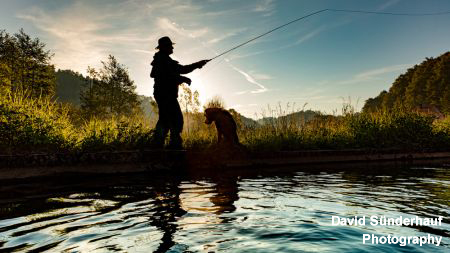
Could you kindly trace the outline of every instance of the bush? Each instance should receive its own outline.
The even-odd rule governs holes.
[[[241,142],[253,151],[301,150],[320,149],[347,149],[360,148],[372,149],[445,150],[450,149],[450,117],[440,120],[435,120],[430,116],[404,110],[357,113],[351,108],[344,106],[343,115],[335,116],[318,114],[309,122],[305,118],[285,116],[285,112],[281,110],[279,115],[273,115],[262,124],[245,125],[237,118],[238,134]],[[96,119],[84,120],[75,107],[55,102],[47,97],[33,98],[26,92],[8,92],[0,94],[0,153],[25,152],[82,152],[147,149],[151,148],[152,128],[156,124],[140,114],[114,117],[107,119]],[[183,133],[184,144],[187,149],[203,150],[217,141],[215,125],[205,125],[203,114],[190,112]],[[234,117],[240,117],[235,111]]]
[[[68,116],[68,109],[60,104],[52,101],[49,97],[32,98],[28,92],[24,91],[14,92],[16,93],[6,92],[0,95],[0,145],[1,149],[7,152],[18,151],[35,150],[50,151],[54,152],[67,150],[73,147],[75,143],[75,133]]]
[[[79,147],[82,151],[120,150],[130,150],[150,148],[151,139],[153,131],[149,126],[145,124],[145,119],[140,117],[133,117],[129,118],[125,117],[119,117],[117,118],[113,118],[106,120],[99,120],[94,118],[85,124],[80,136]]]

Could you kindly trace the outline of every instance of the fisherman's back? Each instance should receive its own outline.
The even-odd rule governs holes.
[[[161,96],[178,97],[178,86],[180,83],[180,75],[178,71],[179,67],[179,63],[171,58],[169,55],[158,52],[154,55],[152,64],[152,68],[150,76],[154,79],[154,96]]]

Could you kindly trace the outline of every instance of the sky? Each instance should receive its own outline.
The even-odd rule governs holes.
[[[389,88],[398,75],[429,57],[436,57],[450,50],[450,15],[426,16],[395,16],[334,12],[323,12],[276,31],[210,62],[204,67],[188,75],[192,80],[191,89],[199,91],[202,103],[215,96],[221,96],[227,108],[233,108],[248,117],[259,118],[305,109],[337,114],[341,112],[343,103],[349,103],[359,110],[366,100]],[[57,69],[71,69],[85,75],[88,67],[99,68],[109,55],[115,56],[120,63],[126,66],[137,87],[137,93],[149,96],[153,94],[153,81],[149,76],[158,38],[168,36],[176,43],[172,58],[185,65],[204,59],[209,59],[241,43],[297,18],[322,9],[328,8],[407,13],[428,13],[450,11],[450,1],[445,0],[268,0],[68,0],[0,0],[0,28],[14,34],[22,27],[27,34],[41,39],[54,54],[52,61]]]

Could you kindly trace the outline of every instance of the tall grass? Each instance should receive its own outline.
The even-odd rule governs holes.
[[[349,105],[344,105],[342,115],[338,116],[319,115],[309,122],[302,121],[302,119],[285,117],[280,120],[267,121],[265,125],[251,129],[240,131],[240,138],[245,145],[254,150],[291,150],[314,149],[394,149],[413,150],[450,149],[450,120],[437,120],[432,116],[400,109],[388,111],[384,110],[371,113],[358,113]]]
[[[73,148],[76,140],[76,132],[69,120],[68,113],[68,108],[57,103],[46,97],[36,98],[32,98],[29,92],[25,91],[19,91],[13,92],[8,91],[0,94],[0,150],[5,153],[16,151],[30,151],[34,150],[47,151],[69,150]]]
[[[344,105],[341,116],[319,115],[309,121],[297,116],[283,117],[295,111],[291,108],[284,109],[280,106],[275,110],[268,110],[270,119],[262,125],[245,125],[236,117],[240,141],[251,150],[259,151],[327,149],[371,149],[450,150],[450,116],[443,120],[436,120],[431,116],[400,109],[389,111],[379,111],[371,113],[357,113],[350,105]],[[146,118],[141,115],[136,115],[99,119],[84,120],[79,118],[74,108],[55,102],[48,98],[31,98],[27,92],[0,93],[0,153],[35,152],[85,152],[109,150],[131,150],[151,148],[152,130],[156,122],[156,118]],[[203,113],[190,113],[183,132],[184,146],[188,149],[202,150],[216,142],[216,131],[214,125],[205,125]]]
[[[73,115],[77,113],[73,107],[64,104],[58,103],[47,97],[34,98],[26,91],[0,93],[0,153],[35,152],[61,152],[84,151],[115,150],[128,150],[148,147],[152,131],[151,121],[147,120],[141,115],[134,115],[130,117],[117,117],[104,120],[92,119],[85,121],[79,118],[75,119]]]
[[[81,151],[122,150],[130,150],[151,148],[152,128],[150,125],[149,121],[140,115],[133,115],[130,117],[116,117],[105,120],[101,120],[94,118],[84,124],[79,134],[79,141],[77,146]]]

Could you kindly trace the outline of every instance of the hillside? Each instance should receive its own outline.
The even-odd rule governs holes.
[[[64,102],[71,103],[77,106],[81,105],[80,104],[80,93],[87,79],[80,74],[70,70],[58,70],[56,73],[56,97],[59,102]]]
[[[158,111],[157,105],[155,99],[154,101],[153,97],[143,96],[145,95],[139,95],[138,98],[141,103],[142,112],[143,111],[145,116],[149,118],[153,118],[157,117]]]
[[[389,109],[403,106],[407,108],[418,108],[431,106],[435,107],[443,113],[450,114],[450,52],[447,52],[436,58],[428,58],[421,63],[407,70],[406,73],[400,75],[394,82],[389,91],[382,91],[377,97],[367,99],[362,111],[369,112],[379,109]]]
[[[88,83],[88,79],[82,75],[78,73],[71,70],[59,70],[55,73],[56,75],[56,99],[60,102],[70,103],[76,106],[81,106],[80,98],[81,90],[85,88]],[[138,98],[141,103],[141,107],[144,113],[148,117],[156,117],[156,105],[154,99],[150,97],[139,95]]]
[[[257,120],[257,123],[261,125],[275,123],[273,122],[280,121],[290,121],[295,122],[306,123],[311,120],[318,115],[319,115],[319,113],[311,110],[307,110],[305,111],[301,111],[288,114],[284,116],[274,117],[265,117],[261,119]]]
[[[58,70],[56,73],[56,97],[59,102],[63,102],[70,103],[76,106],[80,106],[80,92],[85,88],[89,81],[82,75],[71,70]],[[272,124],[279,122],[288,122],[286,121],[305,123],[313,119],[318,113],[310,110],[291,113],[284,116],[274,117],[267,117],[257,120],[245,117],[233,109],[229,110],[236,118],[237,116],[239,120],[244,126],[251,127],[255,127],[259,125]],[[157,116],[157,107],[156,103],[152,97],[140,95],[138,99],[141,101],[141,107],[145,115],[150,118],[153,118]]]

